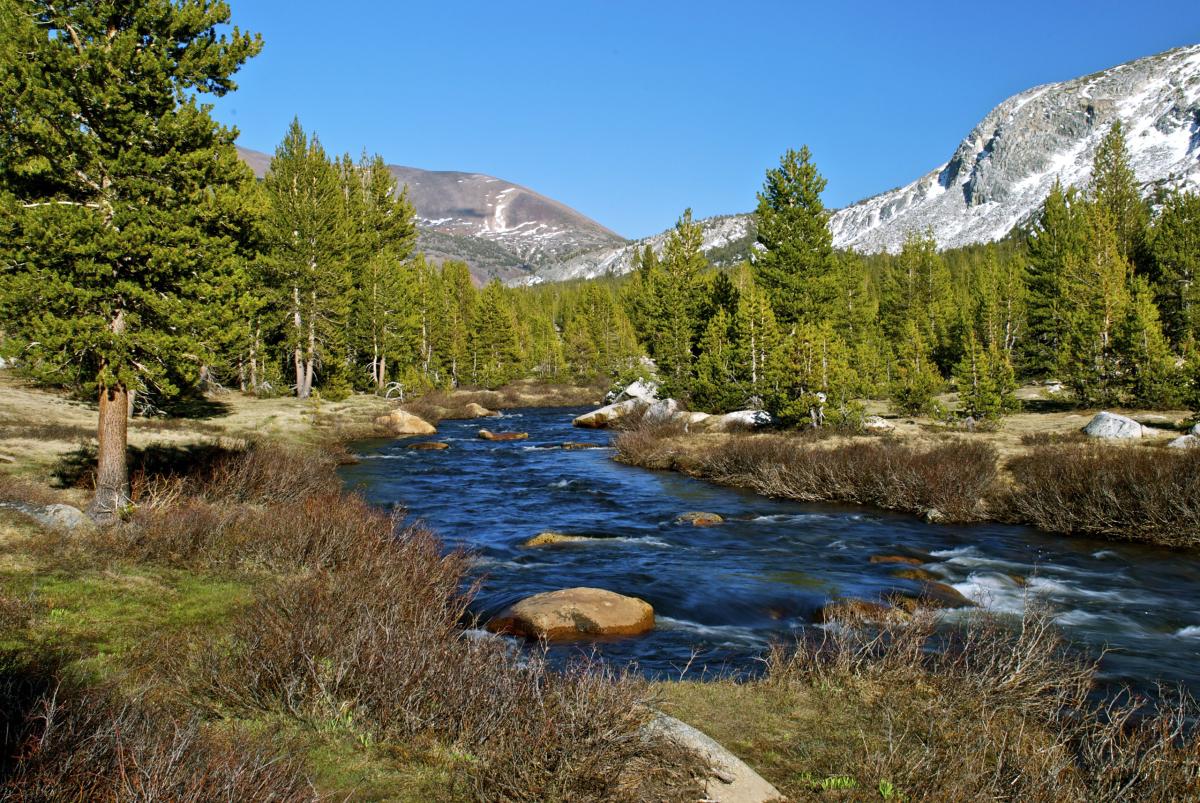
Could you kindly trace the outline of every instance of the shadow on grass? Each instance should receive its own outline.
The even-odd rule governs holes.
[[[61,679],[62,659],[52,654],[34,654],[12,650],[0,651],[0,772],[0,785],[13,773],[30,735],[35,713],[57,686]]]
[[[131,446],[128,450],[128,462],[129,472],[136,496],[137,487],[149,480],[167,479],[206,472],[220,461],[230,457],[239,451],[214,444],[202,444],[175,445],[155,444],[140,448]],[[86,444],[64,455],[53,470],[52,476],[60,488],[93,488],[97,462],[97,447],[93,444]]]

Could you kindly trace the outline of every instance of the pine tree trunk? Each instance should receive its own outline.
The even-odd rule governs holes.
[[[302,343],[303,329],[300,305],[300,295],[298,287],[293,287],[293,322],[295,330],[295,344],[294,357],[297,398],[306,398],[308,394],[304,384],[304,365]]]
[[[310,313],[308,324],[308,340],[305,364],[304,389],[304,393],[303,398],[308,398],[312,391],[314,379],[314,367],[316,355],[316,336],[314,316]]]
[[[257,365],[257,358],[261,334],[261,328],[256,328],[250,356],[250,389],[256,394],[259,390],[259,385]]]
[[[99,522],[112,522],[129,501],[129,486],[126,449],[129,406],[129,393],[125,386],[119,384],[112,387],[102,387],[99,394],[98,449],[95,496],[87,512]]]

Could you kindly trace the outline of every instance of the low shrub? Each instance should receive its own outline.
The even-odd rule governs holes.
[[[864,722],[858,737],[846,741],[845,747],[858,755],[842,755],[842,766],[819,768],[830,773],[852,768],[864,786],[886,785],[910,800],[1145,801],[1196,799],[1200,792],[1200,742],[1195,731],[1197,707],[1183,692],[1162,692],[1156,704],[1124,691],[1099,702],[1094,694],[1097,667],[1070,652],[1045,613],[1032,609],[1016,627],[999,618],[981,613],[950,633],[937,631],[931,614],[876,629],[838,627],[825,630],[821,637],[789,649],[776,648],[769,657],[763,689],[782,698],[815,690],[859,708]]]
[[[765,495],[802,501],[840,501],[922,514],[938,520],[963,522],[981,520],[989,516],[986,501],[994,490],[998,467],[996,450],[989,445],[971,440],[945,439],[930,445],[908,445],[892,439],[860,439],[823,443],[820,432],[798,436],[771,434],[737,436],[705,443],[694,449],[673,443],[659,431],[644,428],[621,434],[614,442],[621,459],[632,464],[665,467],[673,465],[705,479],[732,486],[748,488]]]
[[[109,685],[83,689],[67,678],[54,662],[34,662],[8,654],[0,657],[0,694],[4,716],[4,752],[0,764],[0,799],[7,801],[174,801],[199,803],[217,800],[310,801],[319,799],[306,775],[300,760],[275,747],[242,734],[208,727],[196,716],[124,697]]]
[[[1013,478],[1013,487],[1005,498],[1012,518],[1047,531],[1093,535],[1191,548],[1200,545],[1200,451],[1118,446],[1094,443],[1062,443],[1051,446],[1035,446],[1026,454],[1011,459],[1006,465]]]

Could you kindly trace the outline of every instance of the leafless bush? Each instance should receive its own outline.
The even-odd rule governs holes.
[[[846,704],[862,706],[878,727],[874,737],[864,736],[858,763],[865,777],[887,779],[912,800],[1112,801],[1194,799],[1200,792],[1200,741],[1187,728],[1195,723],[1196,705],[1181,692],[1161,698],[1157,707],[1127,692],[1098,704],[1092,694],[1096,667],[1069,653],[1046,615],[1034,610],[1014,629],[999,619],[982,615],[950,635],[937,633],[931,617],[921,615],[908,624],[892,623],[875,630],[833,628],[824,637],[789,650],[777,648],[771,655],[765,685],[817,687],[846,697]]]
[[[0,799],[7,801],[182,801],[310,801],[319,799],[305,775],[300,761],[243,734],[207,728],[195,717],[123,698],[117,690],[103,686],[85,690],[75,686],[53,667],[15,663],[7,657],[0,678],[0,694],[5,705],[4,755],[0,776]]]
[[[1049,531],[1095,535],[1182,547],[1200,546],[1200,451],[1121,447],[1103,444],[1036,446],[1029,453],[1009,460],[1008,467],[1015,483],[1006,500],[1011,517]]]
[[[823,443],[813,437],[763,434],[735,436],[689,449],[687,445],[674,445],[652,430],[638,430],[620,435],[614,443],[622,460],[638,465],[675,466],[706,479],[733,486],[748,488],[769,496],[806,501],[841,501],[924,514],[946,521],[975,521],[988,516],[985,501],[992,492],[997,474],[997,456],[992,446],[974,441],[949,439],[927,446],[912,446],[890,439],[853,440],[836,444]]]
[[[428,736],[476,756],[462,778],[479,800],[602,799],[619,795],[626,785],[656,789],[656,799],[687,799],[695,762],[642,734],[647,687],[640,682],[592,667],[578,667],[560,674],[549,670],[541,658],[520,659],[496,638],[469,638],[461,631],[469,595],[460,591],[464,567],[459,555],[442,556],[438,543],[427,531],[411,528],[392,541],[389,549],[363,560],[286,581],[236,618],[231,636],[200,651],[196,665],[187,670],[199,699],[249,712],[281,710],[318,728],[331,724],[352,729],[365,737],[403,740]]]

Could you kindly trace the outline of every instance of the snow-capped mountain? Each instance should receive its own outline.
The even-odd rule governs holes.
[[[899,250],[909,233],[931,231],[942,248],[1000,239],[1039,210],[1056,177],[1065,185],[1085,186],[1088,181],[1096,146],[1115,120],[1122,120],[1133,169],[1147,194],[1163,184],[1200,189],[1200,49],[1199,45],[1169,51],[1073,80],[1033,88],[1003,101],[970,132],[947,162],[908,185],[859,202],[833,213],[830,224],[835,246],[869,253]],[[666,232],[636,243],[583,253],[539,270],[520,281],[562,280],[628,272],[633,248],[650,244],[659,251],[666,238]],[[706,253],[729,262],[746,256],[753,241],[753,215],[743,214],[704,219]]]
[[[1065,185],[1084,186],[1088,181],[1096,146],[1115,120],[1122,121],[1133,168],[1147,193],[1165,182],[1200,189],[1200,46],[1191,46],[1134,61],[1086,77],[1029,89],[1001,103],[963,139],[949,161],[907,186],[862,201],[835,213],[830,223],[836,245],[866,252],[898,251],[908,233],[931,230],[941,248],[999,239],[1036,212],[1057,177]]]
[[[433,259],[457,259],[467,262],[480,282],[495,277],[510,281],[521,279],[540,267],[548,267],[576,253],[624,245],[625,239],[567,206],[517,184],[482,174],[447,171],[430,171],[395,165],[388,166],[400,185],[406,186],[415,209],[421,236],[417,247]],[[270,155],[239,148],[240,157],[261,177],[269,169]]]

